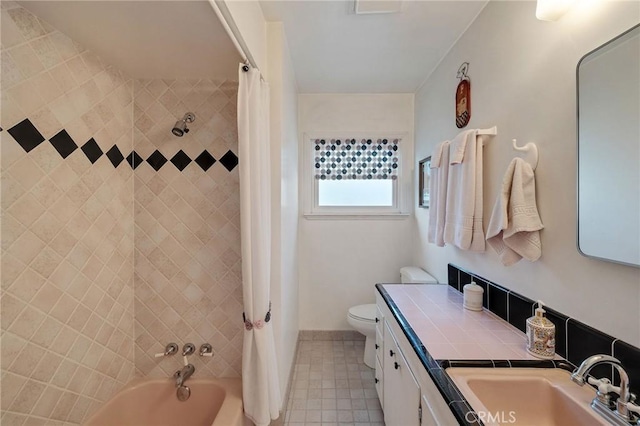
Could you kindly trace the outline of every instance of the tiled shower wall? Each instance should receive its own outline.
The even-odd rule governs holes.
[[[78,424],[136,374],[167,377],[181,365],[179,357],[154,359],[169,341],[213,344],[215,358],[191,357],[197,376],[239,376],[241,365],[241,287],[236,112],[237,83],[213,80],[132,80],[13,2],[2,1],[2,110],[0,125],[2,168],[2,284],[1,289],[2,357],[1,422],[12,425],[47,419],[47,424]],[[189,110],[198,116],[187,135],[180,139],[169,133],[174,122]]]
[[[156,377],[167,377],[183,365],[181,357],[153,358],[154,353],[162,352],[167,342],[194,343],[197,348],[206,341],[213,346],[215,357],[190,356],[190,361],[196,368],[195,376],[239,377],[241,369],[242,331],[242,297],[240,247],[239,191],[236,112],[237,82],[214,80],[136,80],[134,87],[134,147],[141,158],[152,158],[135,168],[135,366],[138,374]],[[171,127],[187,112],[195,113],[196,121],[188,125],[191,131],[181,138],[172,135]]]
[[[133,171],[126,161],[115,167],[115,162],[132,151],[133,81],[73,41],[12,2],[2,1],[1,22],[2,107],[0,121],[2,182],[1,191],[2,222],[1,299],[2,358],[1,421],[5,425],[39,424],[50,418],[48,424],[77,424],[133,377]]]

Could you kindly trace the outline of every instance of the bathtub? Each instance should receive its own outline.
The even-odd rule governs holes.
[[[190,379],[185,383],[191,390],[191,397],[186,401],[182,402],[177,399],[174,379],[136,379],[115,395],[90,417],[84,426],[240,426],[251,424],[243,413],[241,379]]]

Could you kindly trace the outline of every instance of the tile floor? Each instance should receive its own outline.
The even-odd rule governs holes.
[[[326,426],[384,426],[382,410],[375,390],[374,370],[363,364],[364,340],[327,340],[323,341],[301,340],[299,344],[296,362],[285,418],[285,426],[321,425]]]

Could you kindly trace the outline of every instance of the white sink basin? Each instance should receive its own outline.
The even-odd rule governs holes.
[[[595,390],[589,386],[581,387],[571,381],[569,372],[561,369],[531,368],[477,368],[453,367],[446,370],[447,374],[451,377],[479,418],[486,425],[570,426],[607,425],[606,421],[593,411],[590,404],[595,396]]]

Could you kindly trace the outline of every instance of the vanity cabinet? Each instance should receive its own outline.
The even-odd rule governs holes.
[[[375,349],[376,355],[375,376],[376,391],[382,407],[384,410],[384,393],[383,395],[384,377],[382,363],[384,359],[384,347],[383,343],[384,323],[384,316],[379,306],[377,306],[375,322],[376,320],[376,334]]]
[[[383,388],[384,399],[386,403],[384,410],[385,425],[420,426],[421,420],[420,388],[398,343],[387,322],[384,328],[384,337],[386,353],[384,355],[383,370],[385,374],[385,380]]]
[[[380,294],[376,293],[377,312],[376,361],[376,386],[384,414],[384,418],[386,426],[424,426],[439,425],[448,426],[458,423],[452,412],[410,344],[403,331]]]

